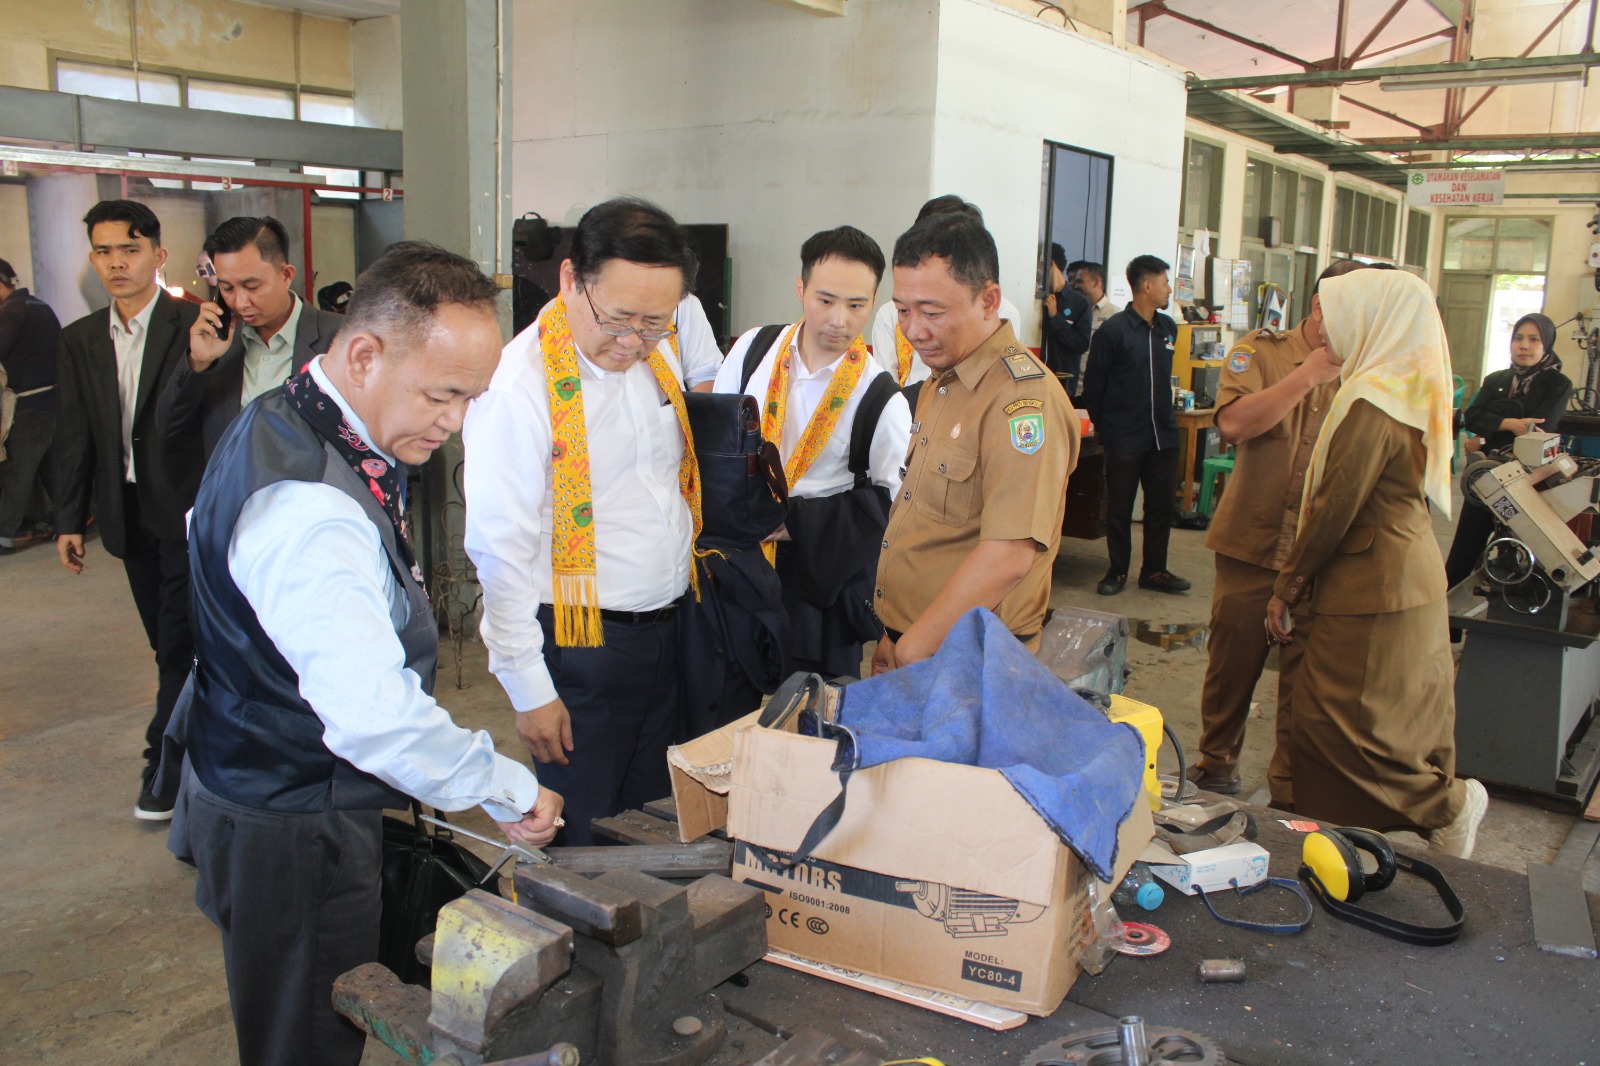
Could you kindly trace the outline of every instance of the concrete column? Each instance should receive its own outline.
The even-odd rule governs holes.
[[[512,0],[403,0],[401,11],[401,92],[404,126],[404,221],[406,238],[429,240],[476,261],[485,274],[510,274],[510,57],[501,55],[499,43],[511,41]],[[466,580],[469,564],[460,546],[464,511],[458,489],[463,450],[458,437],[439,451],[425,470],[419,508],[419,557],[428,576],[436,608],[450,635],[475,631],[477,588]],[[511,304],[507,288],[500,301],[502,333],[509,333]]]

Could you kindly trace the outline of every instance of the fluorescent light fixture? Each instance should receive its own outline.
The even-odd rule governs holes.
[[[1396,75],[1380,78],[1379,84],[1382,91],[1406,91],[1536,84],[1584,80],[1589,67],[1583,63],[1563,66],[1533,67],[1525,69],[1490,69],[1474,72],[1451,72]]]

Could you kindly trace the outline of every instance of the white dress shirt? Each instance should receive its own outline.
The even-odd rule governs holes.
[[[125,482],[132,483],[136,482],[132,437],[146,339],[150,320],[160,291],[153,289],[150,300],[124,327],[114,302],[109,309],[110,331],[114,346],[121,411],[121,421]]]
[[[878,309],[873,322],[871,336],[873,356],[882,367],[894,376],[898,373],[898,359],[896,343],[896,328],[898,324],[898,313],[891,299]],[[910,385],[928,378],[931,372],[918,354],[913,350],[909,372],[904,385]],[[999,308],[1000,320],[1012,323],[1014,328],[1020,330],[1021,316],[1015,305],[1002,295]]]
[[[292,310],[287,320],[268,342],[263,342],[255,327],[242,326],[242,334],[244,358],[241,394],[241,409],[257,397],[285,382],[293,370],[294,340],[304,302],[291,292]]]
[[[323,741],[331,752],[425,804],[453,812],[479,804],[498,821],[515,821],[534,806],[540,786],[527,766],[496,753],[489,733],[464,729],[422,687],[422,679],[409,667],[396,628],[410,615],[409,597],[393,575],[378,531],[358,503],[341,490],[320,482],[282,481],[255,492],[243,505],[229,545],[228,570],[269,638],[299,678],[299,691],[325,726]],[[366,428],[322,371],[320,357],[311,364],[311,375],[338,405],[354,430],[370,443]]]
[[[1091,338],[1093,331],[1100,329],[1104,322],[1120,310],[1107,295],[1103,295],[1099,302],[1095,303],[1092,307],[1092,317]]]
[[[852,487],[855,478],[848,468],[850,436],[857,410],[873,379],[886,371],[869,359],[839,418],[837,427],[808,471],[789,489],[792,496],[811,499],[834,494]],[[902,468],[909,445],[911,413],[904,396],[897,393],[885,404],[875,430],[869,452],[868,474],[872,482],[896,494],[901,487]],[[792,360],[780,454],[786,466],[843,356],[815,373],[809,372],[799,354],[800,331],[787,349]],[[737,394],[746,352],[759,330],[751,330],[737,340],[716,379],[713,392]],[[764,404],[783,338],[781,332],[752,374],[744,392]]]
[[[517,711],[528,711],[558,697],[543,655],[543,635],[535,612],[552,600],[552,433],[544,363],[537,321],[507,344],[488,391],[471,405],[464,425],[466,506],[464,546],[475,565],[483,593],[481,633],[489,651],[489,665]],[[609,610],[649,611],[673,604],[688,588],[693,520],[679,488],[679,467],[685,444],[677,416],[644,359],[620,374],[600,369],[578,353],[590,467],[599,605]],[[682,371],[665,340],[658,345],[681,383]]]
[[[676,311],[674,322],[686,386],[691,389],[714,379],[723,360],[711,323],[701,303],[695,295],[690,294],[681,301]]]

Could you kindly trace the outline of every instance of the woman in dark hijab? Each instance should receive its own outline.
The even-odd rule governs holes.
[[[1542,314],[1528,314],[1516,321],[1510,344],[1511,367],[1488,375],[1464,416],[1464,428],[1482,438],[1481,449],[1491,451],[1509,448],[1516,437],[1530,432],[1556,432],[1572,391],[1572,381],[1563,373],[1561,361],[1553,350],[1556,329],[1551,319]],[[1446,563],[1447,581],[1452,588],[1475,570],[1495,527],[1489,512],[1470,497],[1465,501]]]

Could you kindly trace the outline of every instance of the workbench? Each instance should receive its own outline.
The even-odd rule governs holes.
[[[1254,1066],[1337,1063],[1460,1066],[1462,1062],[1566,1064],[1600,1061],[1600,962],[1541,952],[1534,943],[1525,875],[1422,851],[1416,854],[1441,868],[1466,907],[1467,925],[1457,943],[1420,949],[1335,920],[1319,908],[1310,927],[1296,936],[1276,936],[1236,929],[1212,919],[1198,899],[1173,894],[1147,919],[1172,935],[1172,949],[1157,958],[1117,957],[1100,977],[1081,976],[1056,1014],[1009,1031],[996,1032],[764,963],[750,968],[747,987],[719,986],[730,1016],[730,1040],[712,1061],[717,1066],[749,1063],[779,1044],[774,1035],[812,1025],[884,1057],[931,1055],[951,1066],[1021,1063],[1037,1046],[1072,1033],[1114,1027],[1119,1016],[1140,1013],[1148,1025],[1193,1031],[1221,1045],[1230,1063]],[[1447,919],[1430,886],[1404,874],[1393,888],[1364,897],[1361,904],[1412,921],[1439,925]],[[1253,807],[1273,876],[1296,876],[1301,836],[1277,823],[1282,814]],[[1213,897],[1219,912],[1253,919],[1288,920],[1301,905],[1288,893],[1272,887],[1245,899]],[[1200,984],[1195,973],[1200,959],[1243,958],[1249,971],[1242,984]],[[1588,896],[1591,918],[1600,918],[1600,897]]]

